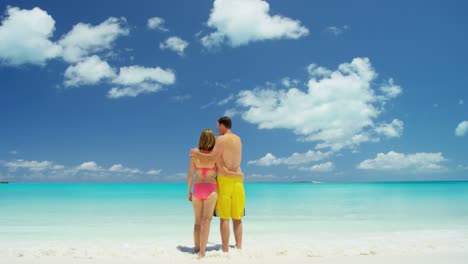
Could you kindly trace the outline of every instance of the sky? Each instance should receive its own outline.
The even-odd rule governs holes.
[[[16,182],[182,182],[186,179],[189,162],[189,150],[197,145],[200,132],[207,127],[216,131],[216,119],[227,114],[233,120],[233,132],[241,136],[243,144],[242,169],[248,182],[284,182],[307,181],[333,182],[377,181],[468,180],[468,49],[467,1],[370,1],[247,0],[151,1],[49,1],[1,0],[0,10],[0,179]]]

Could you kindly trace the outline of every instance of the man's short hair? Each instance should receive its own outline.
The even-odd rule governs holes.
[[[226,116],[224,116],[218,119],[218,124],[221,124],[225,126],[226,128],[231,129],[232,125],[232,122],[230,118]]]

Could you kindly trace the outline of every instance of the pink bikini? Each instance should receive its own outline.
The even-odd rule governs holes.
[[[195,183],[193,187],[193,194],[197,199],[202,200],[206,200],[209,195],[214,191],[217,190],[218,187],[216,183]],[[217,168],[215,164],[215,166],[211,168],[199,168],[195,167],[195,169],[200,170],[201,170],[203,179],[207,177],[206,176],[207,172],[212,170],[216,171]]]

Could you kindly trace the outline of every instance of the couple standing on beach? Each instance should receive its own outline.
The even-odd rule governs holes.
[[[240,166],[242,155],[242,143],[240,137],[231,132],[232,122],[229,117],[222,117],[218,119],[217,126],[219,136],[216,138],[212,130],[208,129],[203,130],[200,136],[198,147],[190,150],[190,164],[188,176],[188,198],[193,204],[195,218],[194,235],[195,251],[199,253],[199,258],[204,257],[209,234],[211,220],[214,212],[220,219],[220,227],[223,251],[228,253],[230,231],[229,220],[232,219],[233,223],[233,228],[237,249],[241,249],[242,245],[242,222],[241,220],[245,213],[245,194],[243,184],[243,180],[244,176],[241,170]],[[196,176],[195,180],[192,179],[196,170]],[[193,182],[193,192],[191,191]]]

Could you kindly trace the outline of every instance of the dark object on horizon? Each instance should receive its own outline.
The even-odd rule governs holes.
[[[7,181],[0,181],[0,184],[6,184],[10,182]]]

